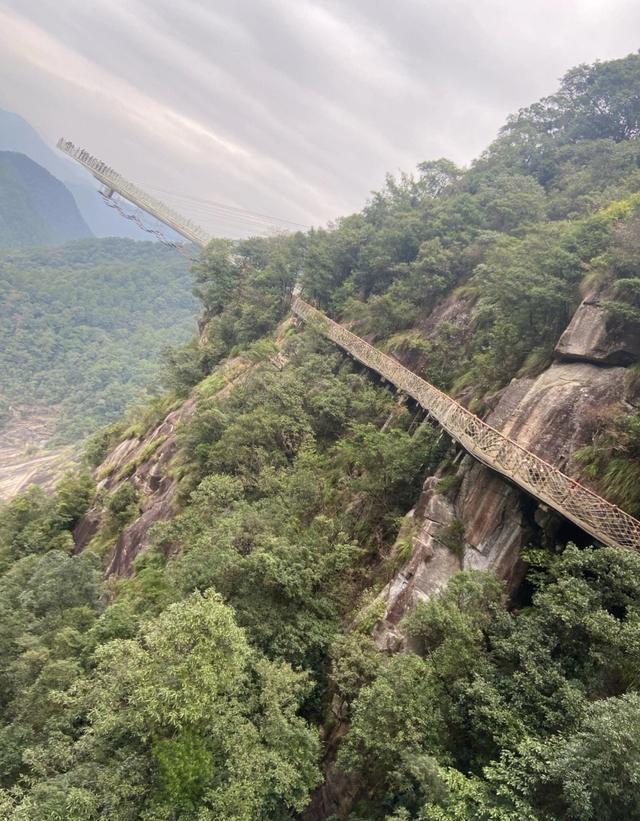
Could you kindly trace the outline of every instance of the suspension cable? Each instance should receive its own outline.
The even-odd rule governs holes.
[[[114,209],[124,218],[135,223],[141,230],[155,237],[159,242],[167,247],[175,249],[182,255],[186,257],[190,262],[194,263],[198,262],[197,258],[192,257],[182,244],[169,239],[165,236],[161,230],[149,227],[144,224],[137,213],[127,213],[113,198],[113,191],[111,196],[101,189],[100,194],[105,204]]]

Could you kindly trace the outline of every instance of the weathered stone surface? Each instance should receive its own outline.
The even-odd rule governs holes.
[[[149,530],[156,522],[168,520],[174,511],[174,499],[177,482],[173,481],[163,491],[154,498],[147,499],[145,503],[145,510],[132,524],[123,530],[118,539],[106,571],[106,576],[114,575],[125,576],[130,574],[135,557],[145,549],[148,545]]]
[[[492,570],[514,588],[521,579],[524,569],[519,552],[529,539],[532,531],[521,508],[521,493],[470,457],[466,457],[460,469],[464,477],[454,503],[438,492],[439,476],[428,477],[413,516],[416,526],[412,554],[409,560],[380,593],[387,606],[384,616],[375,628],[374,637],[380,649],[392,651],[406,641],[399,622],[421,601],[427,599],[444,588],[452,575],[462,569]],[[457,521],[462,525],[464,549],[460,557],[440,539],[448,526]]]
[[[624,379],[625,369],[621,367],[605,368],[582,362],[554,364],[534,380],[515,380],[508,386],[488,421],[522,446],[571,475],[579,474],[580,466],[572,461],[572,454],[591,440],[595,415],[607,407],[618,405],[624,393]]]
[[[493,571],[514,589],[519,583],[525,570],[519,554],[524,546],[542,535],[535,516],[536,502],[520,490],[467,455],[459,468],[462,481],[454,502],[437,493],[438,476],[427,478],[413,516],[416,528],[411,558],[389,582],[381,594],[386,604],[386,613],[374,632],[380,649],[392,650],[405,642],[400,623],[419,600],[427,598],[443,588],[456,570],[471,568]],[[580,466],[572,459],[575,452],[591,440],[595,416],[605,408],[617,407],[624,392],[624,367],[603,368],[586,362],[554,363],[536,379],[514,380],[502,393],[488,421],[520,444],[571,475],[579,476]],[[461,560],[439,538],[443,528],[456,520],[461,524],[464,537],[464,550]]]
[[[80,520],[73,531],[73,537],[75,548],[74,552],[79,553],[91,540],[96,534],[99,528],[101,520],[101,511],[94,507],[87,512]]]
[[[560,338],[554,353],[557,358],[563,361],[582,361],[608,365],[628,365],[640,360],[640,325],[620,319],[612,320],[609,312],[603,304],[605,299],[596,294],[591,294],[584,300],[576,311],[570,323]]]
[[[439,541],[439,536],[445,528],[453,522],[456,516],[453,504],[436,490],[440,476],[430,476],[425,481],[418,506],[410,515],[414,520],[416,532],[413,538],[413,546],[411,558],[390,581],[381,594],[386,604],[384,619],[377,626],[373,636],[381,649],[394,650],[403,639],[399,624],[405,614],[413,608],[418,600],[427,598],[442,589],[453,574],[462,568],[461,561],[452,551]]]
[[[149,531],[155,523],[169,519],[175,512],[175,498],[179,482],[170,475],[170,465],[177,452],[176,428],[194,415],[199,399],[194,395],[171,413],[145,436],[125,440],[110,452],[96,472],[99,489],[111,494],[124,482],[130,482],[138,492],[141,512],[139,516],[121,532],[108,561],[106,575],[131,575],[134,558],[149,546]],[[220,367],[220,373],[227,379],[215,395],[217,399],[224,398],[251,368],[251,361],[238,357],[229,360]],[[75,550],[79,552],[84,549],[98,531],[104,511],[99,507],[91,510],[82,518],[74,532]]]
[[[131,482],[139,493],[141,512],[140,516],[121,533],[109,559],[106,575],[126,575],[130,572],[134,558],[148,546],[148,533],[154,523],[168,519],[174,511],[174,499],[178,481],[167,476],[167,469],[177,450],[176,427],[193,415],[196,405],[195,399],[190,399],[179,408],[171,413],[147,435],[138,439],[129,439],[122,442],[112,451],[99,468],[98,475],[104,477],[99,482],[99,488],[112,492],[125,481]],[[74,531],[75,551],[80,553],[97,532],[103,511],[94,508],[83,517]],[[120,472],[130,464],[135,464],[137,458],[142,460],[130,476],[122,476]],[[152,449],[150,455],[143,458]]]
[[[524,513],[522,493],[503,479],[470,457],[466,457],[463,467],[464,477],[455,505],[464,529],[465,550],[463,560],[463,569],[492,570],[499,577],[507,581],[510,589],[516,589],[522,578],[525,569],[519,553],[532,537],[532,526]]]

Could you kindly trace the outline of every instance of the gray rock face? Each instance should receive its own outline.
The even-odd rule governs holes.
[[[406,642],[399,624],[420,599],[426,599],[443,588],[451,576],[460,569],[492,570],[513,589],[521,580],[524,570],[520,555],[521,548],[543,536],[536,523],[546,518],[537,514],[535,501],[469,456],[465,456],[459,468],[460,488],[452,501],[437,492],[439,476],[427,477],[417,506],[412,514],[415,532],[412,555],[380,594],[386,605],[385,615],[375,630],[376,641],[382,649],[393,650]],[[576,451],[591,441],[596,416],[605,408],[615,409],[621,403],[624,392],[625,367],[604,367],[582,361],[554,363],[537,378],[515,380],[502,392],[488,422],[534,453],[572,476],[580,476],[580,466],[573,458]],[[463,542],[463,549],[455,553],[442,540],[448,526],[455,522]]]
[[[583,362],[555,363],[535,379],[515,380],[505,389],[496,407],[488,419],[489,423],[529,450],[570,475],[578,475],[581,467],[573,461],[572,455],[592,439],[595,418],[604,408],[618,405],[624,393],[624,367],[605,368]]]
[[[195,411],[196,403],[194,399],[190,399],[177,410],[167,416],[163,421],[139,447],[140,454],[151,444],[159,442],[158,447],[150,458],[142,462],[130,479],[142,497],[142,513],[134,522],[122,531],[112,553],[106,575],[130,575],[134,558],[149,545],[149,532],[153,524],[167,520],[174,512],[174,503],[178,484],[177,480],[169,475],[168,469],[177,450],[176,429],[178,425],[191,417]]]
[[[400,623],[419,601],[427,599],[444,588],[451,577],[461,569],[492,570],[515,588],[523,576],[524,566],[520,558],[520,549],[528,543],[532,534],[522,509],[520,491],[469,457],[465,457],[460,468],[464,478],[454,502],[438,492],[439,476],[427,477],[416,509],[412,513],[416,530],[411,558],[382,591],[381,596],[386,605],[384,617],[375,628],[374,637],[380,649],[392,651],[404,645],[405,639]],[[455,522],[460,527],[462,544],[460,555],[445,544],[447,531]]]
[[[111,554],[106,572],[107,577],[113,574],[121,576],[130,574],[134,558],[148,546],[149,529],[155,522],[166,520],[173,514],[177,480],[168,475],[168,468],[177,450],[176,429],[179,424],[187,420],[195,411],[196,401],[191,399],[170,414],[148,434],[142,438],[125,440],[114,449],[100,467],[98,474],[104,476],[99,482],[100,489],[113,491],[125,481],[131,482],[140,495],[141,513],[120,535]],[[99,529],[103,514],[101,509],[92,509],[80,520],[74,532],[75,549],[78,553],[87,545]],[[122,475],[129,464],[136,464],[137,460],[141,461],[129,476]],[[151,451],[150,455],[144,458]]]
[[[609,312],[602,304],[605,300],[595,293],[584,299],[557,344],[554,354],[560,361],[582,361],[605,365],[628,365],[640,360],[640,325],[628,321],[612,319]]]
[[[99,489],[111,494],[124,482],[130,482],[138,492],[140,515],[121,532],[109,557],[106,576],[131,576],[134,559],[150,545],[150,529],[155,523],[168,520],[176,511],[176,496],[179,482],[172,473],[171,466],[178,449],[177,428],[191,418],[197,409],[199,396],[193,395],[178,408],[167,415],[158,425],[143,436],[124,440],[111,451],[96,471]],[[101,527],[105,511],[99,506],[86,513],[74,531],[75,552],[82,552]],[[215,394],[219,399],[226,395],[244,378],[251,368],[251,362],[239,356],[225,362],[219,369],[224,384]]]

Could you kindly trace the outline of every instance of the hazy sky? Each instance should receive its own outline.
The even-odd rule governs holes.
[[[636,0],[0,0],[0,106],[25,116],[51,144],[60,134],[89,149],[124,174],[215,230],[215,222],[207,208],[173,197],[173,193],[219,201],[313,225],[360,208],[371,189],[381,186],[386,171],[410,170],[421,160],[447,156],[465,165],[486,146],[509,113],[554,90],[558,79],[571,65],[625,55],[640,48],[640,3]]]

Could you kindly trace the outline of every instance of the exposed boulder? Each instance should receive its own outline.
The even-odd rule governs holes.
[[[577,309],[570,323],[560,338],[554,352],[555,357],[562,361],[582,361],[605,365],[628,365],[640,360],[640,324],[620,318],[613,318],[606,306],[604,295],[590,294]]]
[[[592,440],[594,419],[602,410],[619,404],[624,394],[625,369],[621,367],[602,368],[585,362],[555,363],[535,379],[515,380],[505,389],[496,407],[488,419],[489,423],[532,452],[570,475],[579,475],[581,466],[572,459],[576,451]]]

